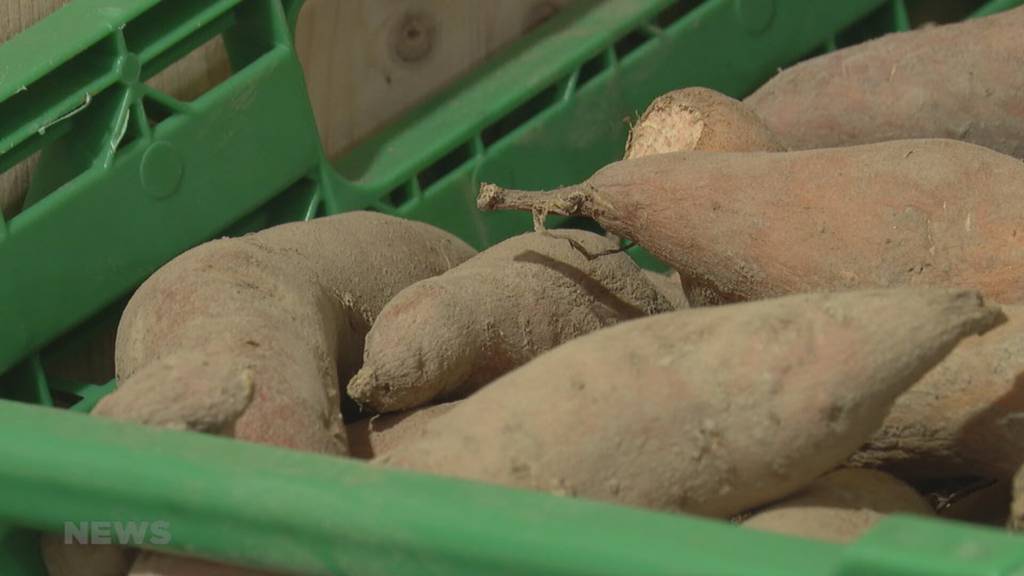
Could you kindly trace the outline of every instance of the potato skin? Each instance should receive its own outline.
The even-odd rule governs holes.
[[[907,513],[931,516],[935,514],[928,502],[910,486],[898,479],[883,472],[863,469],[839,469],[823,476],[789,497],[758,512],[741,523],[748,528],[840,543],[849,543],[861,536],[887,513]]]
[[[767,128],[759,117],[741,102],[709,88],[697,87],[688,87],[663,94],[654,100],[631,129],[624,156],[626,160],[664,153],[691,150],[744,152],[755,151],[785,151],[784,147],[777,137]]]
[[[813,58],[781,72],[743,101],[791,149],[829,148],[911,138],[951,138],[973,143],[1024,159],[1024,114],[1018,98],[1024,90],[1024,72],[1018,64],[1024,59],[1024,45],[1019,36],[1024,23],[1024,8],[1017,8],[991,17],[894,34]]]
[[[944,360],[897,400],[881,429],[851,460],[856,465],[883,468],[905,478],[934,478],[978,475],[1007,482],[1024,462],[1024,306],[1005,306],[1006,323],[980,336],[967,338]]]
[[[840,148],[774,153],[680,152],[612,163],[581,184],[543,193],[507,190],[485,183],[477,204],[485,209],[523,209],[592,217],[611,232],[635,241],[682,274],[691,305],[706,300],[731,302],[805,292],[904,286],[941,286],[979,289],[990,299],[1005,304],[1024,303],[1024,285],[1019,278],[1024,266],[1024,200],[1017,190],[1024,179],[1024,164],[1014,158],[975,145],[949,140],[907,140]]]
[[[940,290],[893,290],[843,294],[793,296],[776,300],[673,312],[627,322],[574,339],[500,378],[428,424],[422,439],[401,445],[374,461],[379,464],[655,509],[724,517],[785,497],[843,461],[878,428],[892,402],[964,336],[1000,321],[999,309],[983,306],[977,293]]]
[[[639,266],[612,241],[587,231],[566,229],[523,234],[499,243],[440,276],[425,279],[401,291],[384,307],[367,336],[362,369],[348,382],[348,393],[356,402],[377,412],[408,410],[435,400],[461,398],[541,353],[575,337],[629,319],[673,310],[675,306],[658,291]]]

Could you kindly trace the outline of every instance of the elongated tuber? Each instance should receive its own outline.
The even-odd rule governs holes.
[[[970,144],[948,140],[917,140],[890,142],[837,149],[773,153],[680,152],[612,163],[581,184],[543,193],[507,190],[491,184],[483,184],[477,205],[484,210],[515,209],[593,218],[609,231],[636,242],[681,273],[692,305],[704,300],[736,301],[812,291],[926,285],[981,289],[986,296],[1004,304],[1024,302],[1024,198],[1017,192],[1024,179],[1024,165],[1014,158]]]
[[[911,138],[953,138],[977,144],[1024,159],[1024,118],[1019,97],[1024,90],[1024,73],[1018,63],[1024,60],[1024,42],[1019,35],[1024,23],[1024,8],[1019,8],[977,20],[889,35],[814,58],[782,71],[744,101],[787,146],[794,149],[823,148]]]
[[[219,432],[230,427],[230,435],[241,439],[309,451],[344,454],[345,448],[339,409],[339,375],[346,380],[359,366],[364,335],[388,299],[409,284],[443,272],[473,255],[472,249],[451,235],[431,226],[378,214],[357,212],[302,223],[286,224],[244,237],[212,241],[187,252],[157,271],[132,297],[119,324],[116,357],[120,388],[97,405],[95,414],[144,423]]]
[[[998,308],[984,305],[977,292],[923,289],[792,296],[775,300],[673,312],[630,321],[572,340],[500,378],[426,425],[422,439],[400,445],[375,461],[379,464],[650,508],[726,517],[786,496],[842,462],[877,429],[894,400],[946,354],[963,337],[1002,321]]]
[[[487,250],[440,276],[421,281],[400,292],[382,311],[367,336],[363,367],[348,384],[348,393],[354,400],[379,412],[411,409],[437,399],[462,397],[541,353],[570,339],[618,322],[674,309],[631,258],[609,240],[587,231],[569,229],[516,236]]]

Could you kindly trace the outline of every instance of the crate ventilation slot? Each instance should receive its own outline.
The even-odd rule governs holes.
[[[621,61],[648,42],[654,39],[654,35],[652,30],[646,26],[635,29],[626,34],[614,43],[614,51],[617,58]]]
[[[660,11],[654,19],[654,24],[663,29],[669,28],[700,5],[702,4],[704,0],[678,0]]]

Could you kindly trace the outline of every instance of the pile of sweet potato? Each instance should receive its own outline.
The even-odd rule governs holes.
[[[706,88],[685,88],[659,97],[633,127],[624,160],[606,166],[584,182],[545,192],[518,191],[484,183],[477,202],[481,209],[532,211],[538,228],[478,253],[440,229],[375,213],[350,213],[208,243],[178,257],[151,277],[134,295],[120,323],[117,346],[118,389],[96,406],[96,416],[220,435],[417,471],[652,509],[730,519],[751,528],[844,542],[856,539],[889,512],[944,516],[1020,529],[1024,524],[1024,121],[1020,105],[1023,8],[976,21],[897,34],[815,58],[782,72],[742,103]],[[44,548],[53,575],[94,563],[87,573],[219,574],[216,564],[125,550],[107,554],[49,543]],[[620,238],[643,246],[675,271],[672,277],[642,271],[621,249]],[[592,218],[610,234],[544,228],[547,213]],[[341,417],[345,395],[362,409]]]

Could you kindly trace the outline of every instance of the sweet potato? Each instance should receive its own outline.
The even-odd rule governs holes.
[[[360,364],[364,334],[389,298],[411,283],[441,273],[474,255],[472,249],[453,236],[427,225],[373,213],[349,213],[302,223],[287,224],[239,238],[217,240],[188,251],[159,270],[139,288],[126,307],[118,331],[116,355],[119,389],[96,406],[95,414],[152,424],[219,432],[227,431],[236,438],[303,450],[340,454],[346,453],[339,411],[339,376],[346,380]]]
[[[1022,467],[1015,476],[1013,484],[1013,500],[1009,524],[1011,529],[1024,531],[1024,467]]]
[[[452,235],[427,225],[374,213],[356,212],[300,223],[286,224],[239,238],[215,240],[184,253],[153,274],[130,299],[118,328],[116,354],[119,388],[95,406],[94,415],[156,426],[206,432],[295,449],[339,455],[347,452],[340,414],[339,376],[346,381],[358,368],[366,331],[387,300],[410,283],[441,273],[474,255],[473,249]],[[189,573],[185,559],[169,558],[159,566],[183,564],[175,573]],[[57,563],[67,547],[48,551]]]
[[[967,338],[942,362],[898,399],[882,427],[865,447],[853,457],[852,462],[860,465],[883,468],[906,478],[965,476],[978,475],[1007,482],[1024,462],[1024,306],[1006,306],[1004,311],[1009,321],[980,337]]]
[[[501,375],[569,339],[624,320],[672,310],[672,304],[662,296],[633,261],[610,240],[582,229],[523,234],[498,244],[440,276],[421,281],[400,292],[382,311],[367,336],[362,368],[348,384],[348,394],[361,405],[381,413],[418,407],[438,398],[450,399],[467,395]]]
[[[949,140],[913,140],[833,149],[771,153],[680,152],[612,163],[583,183],[543,193],[508,190],[484,183],[477,204],[484,210],[509,209],[532,210],[539,221],[546,212],[593,218],[611,232],[632,239],[681,273],[691,305],[706,300],[736,301],[803,292],[914,285],[980,288],[987,297],[1007,305],[1024,301],[1024,282],[1019,281],[1024,262],[1024,200],[1017,191],[1024,180],[1024,164],[1013,158],[975,145]]]
[[[1024,42],[1019,35],[1024,23],[1024,8],[976,20],[891,35],[808,60],[781,72],[744,101],[789,148],[798,149],[837,147],[908,138],[951,138],[971,142],[1024,159],[1024,117],[1019,96],[1024,90],[1024,73],[1018,64],[1024,59]]]
[[[624,160],[671,152],[694,150],[733,152],[764,151],[781,151],[786,150],[779,140],[764,124],[761,119],[741,102],[711,89],[699,87],[690,87],[669,92],[658,97],[651,103],[631,130],[627,145]]]
[[[423,435],[426,424],[445,413],[458,404],[457,401],[423,407],[415,410],[377,415],[345,425],[349,443],[350,456],[362,459],[368,459],[384,454],[398,446],[416,439]]]
[[[760,530],[841,543],[848,543],[858,538],[887,513],[907,513],[931,516],[935,513],[928,502],[910,486],[898,479],[882,472],[862,469],[839,469],[820,478],[793,495],[756,513],[741,524],[746,527]]]
[[[574,339],[500,378],[429,423],[422,439],[401,445],[374,461],[384,465],[651,508],[727,517],[785,496],[841,463],[878,428],[893,401],[965,336],[1001,321],[999,309],[984,305],[976,292],[928,289],[789,296],[775,300],[673,312],[630,321]]]

